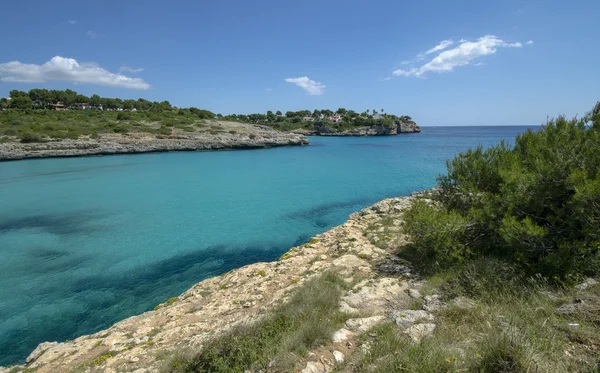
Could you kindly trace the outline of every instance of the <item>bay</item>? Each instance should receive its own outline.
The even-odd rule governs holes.
[[[150,310],[159,303],[184,291],[196,282],[253,262],[275,260],[292,246],[304,243],[312,236],[344,222],[349,214],[386,197],[402,196],[434,186],[436,176],[445,171],[445,160],[478,144],[487,147],[505,139],[510,140],[529,128],[521,126],[483,127],[424,127],[422,133],[385,137],[310,137],[311,146],[224,152],[191,152],[32,160],[0,163],[0,366],[21,362],[40,342],[68,340],[106,328],[124,318]]]

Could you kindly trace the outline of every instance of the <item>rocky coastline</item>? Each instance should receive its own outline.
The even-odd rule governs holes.
[[[344,328],[336,332],[326,350],[320,351],[321,359],[315,362],[300,357],[298,370],[324,372],[358,346],[357,337],[359,333],[378,323],[399,318],[408,335],[417,340],[435,328],[432,315],[425,311],[409,320],[399,316],[413,313],[404,309],[416,298],[421,299],[419,291],[422,283],[412,272],[409,266],[391,255],[394,249],[407,241],[402,232],[402,213],[412,202],[413,197],[387,199],[351,215],[345,223],[313,238],[306,244],[291,249],[275,262],[252,264],[198,283],[182,294],[158,306],[152,311],[126,319],[105,330],[70,341],[41,343],[27,358],[25,364],[8,368],[0,368],[0,373],[35,372],[39,373],[56,372],[160,372],[173,354],[186,350],[198,350],[209,338],[226,332],[239,325],[258,321],[273,308],[289,299],[289,293],[310,279],[327,271],[333,271],[346,279],[358,278],[362,279],[353,289],[345,293],[339,307],[350,316]],[[422,300],[433,307],[438,300],[430,297]],[[425,319],[425,324],[415,321]]]
[[[104,134],[94,137],[86,137],[75,139],[54,140],[50,139],[43,142],[30,143],[12,142],[0,143],[0,161],[19,160],[25,159],[59,157],[70,157],[100,155],[127,154],[178,151],[201,151],[247,149],[266,148],[282,146],[309,145],[309,142],[303,134],[282,133],[263,126],[235,123],[221,123],[221,130],[210,133],[206,132],[190,134],[182,132],[171,135],[158,135],[146,133]]]
[[[382,125],[369,127],[357,127],[352,129],[342,130],[334,128],[328,125],[315,125],[312,130],[304,129],[293,131],[295,133],[311,136],[391,136],[400,134],[417,133],[421,132],[421,128],[413,121],[395,121],[392,126],[386,126]]]

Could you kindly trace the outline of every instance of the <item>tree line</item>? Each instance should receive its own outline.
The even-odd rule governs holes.
[[[233,114],[222,117],[225,119],[232,120],[246,121],[252,123],[267,122],[273,123],[280,122],[288,122],[297,123],[307,119],[314,120],[326,120],[335,115],[339,115],[342,121],[350,122],[361,118],[365,119],[370,118],[387,118],[393,120],[411,121],[413,119],[408,116],[398,116],[386,113],[384,109],[379,110],[375,109],[371,111],[368,109],[361,113],[343,108],[339,108],[335,111],[325,109],[321,110],[317,109],[313,110],[287,111],[285,114],[278,110],[275,113],[270,110],[265,114],[261,113],[245,114]]]
[[[141,111],[147,111],[157,113],[176,110],[181,114],[190,114],[195,115],[203,119],[212,119],[216,116],[213,112],[193,107],[187,108],[177,108],[172,106],[169,101],[154,102],[141,98],[136,100],[132,99],[108,98],[95,94],[89,97],[78,93],[70,89],[60,90],[36,89],[32,89],[27,92],[12,89],[9,93],[9,98],[0,98],[0,109],[30,110],[33,109],[50,109],[57,104],[62,104],[67,108],[73,108],[81,104],[87,104],[93,108],[101,108],[110,110]]]
[[[142,98],[136,99],[126,99],[101,97],[95,94],[88,97],[70,89],[62,90],[52,90],[35,88],[28,91],[11,90],[8,98],[0,98],[0,109],[29,110],[34,109],[50,109],[60,103],[66,108],[76,108],[86,104],[93,108],[101,108],[105,110],[144,111],[159,113],[167,111],[176,111],[180,114],[192,114],[204,119],[220,119],[225,120],[269,125],[276,128],[287,125],[295,125],[302,122],[312,122],[312,124],[327,124],[332,116],[337,115],[340,123],[336,126],[359,126],[392,125],[394,121],[412,121],[411,116],[398,116],[386,113],[384,109],[368,109],[362,112],[340,108],[335,111],[328,109],[303,110],[283,112],[279,110],[275,112],[270,110],[265,113],[241,114],[234,114],[224,115],[193,107],[187,108],[177,108],[171,105],[169,101],[153,102]]]

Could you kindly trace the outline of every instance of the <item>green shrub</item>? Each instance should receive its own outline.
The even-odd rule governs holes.
[[[132,113],[128,112],[119,112],[117,115],[116,119],[120,121],[123,120],[132,120],[133,118],[133,117]]]
[[[261,321],[253,325],[240,327],[231,332],[206,343],[200,352],[190,357],[173,359],[167,372],[223,372],[270,371],[274,372],[293,371],[298,355],[303,356],[311,349],[328,342],[333,332],[343,325],[348,316],[339,311],[339,300],[345,284],[338,276],[332,273],[325,273],[320,277],[310,280],[299,289],[288,303],[279,307]]]
[[[158,129],[158,133],[162,135],[171,135],[172,131],[172,129],[164,126],[162,126]]]
[[[129,132],[129,129],[125,126],[120,125],[113,128],[113,132],[118,133],[125,133]]]
[[[552,278],[571,281],[578,277],[598,274],[600,269],[600,132],[600,102],[592,112],[581,119],[568,120],[563,117],[550,121],[538,132],[529,131],[517,137],[513,149],[502,143],[487,150],[480,147],[458,155],[448,163],[448,175],[438,177],[439,189],[433,196],[434,203],[415,203],[406,216],[406,227],[414,242],[408,253],[420,253],[421,258],[432,264],[431,268],[445,268],[478,257],[499,257],[516,264],[527,274],[539,273]]]
[[[21,142],[24,143],[32,143],[39,142],[41,141],[41,137],[39,134],[31,132],[23,132],[21,135]]]

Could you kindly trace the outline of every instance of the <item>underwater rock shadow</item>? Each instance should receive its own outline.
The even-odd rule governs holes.
[[[54,235],[68,235],[90,233],[97,231],[101,229],[106,229],[106,226],[90,226],[91,222],[108,216],[108,214],[102,214],[93,209],[59,215],[49,214],[42,214],[23,217],[2,219],[0,216],[0,234],[25,229],[40,229]]]
[[[53,176],[69,174],[74,174],[95,171],[107,170],[126,167],[137,165],[141,164],[146,162],[134,162],[130,163],[115,165],[103,165],[87,167],[79,167],[60,170],[61,171],[41,172],[7,178],[0,181],[0,185],[7,184],[15,183],[28,180],[30,179],[43,177],[48,176]]]
[[[109,327],[115,323],[131,316],[145,312],[169,298],[178,295],[200,281],[252,263],[275,260],[290,246],[257,245],[242,247],[220,245],[200,249],[179,255],[117,275],[102,274],[87,276],[72,283],[54,284],[54,291],[64,297],[65,287],[69,296],[67,300],[57,297],[56,304],[61,307],[61,318],[57,319],[42,315],[26,315],[28,322],[27,330],[18,329],[0,330],[0,366],[21,362],[40,342],[58,340],[72,340],[82,335],[90,334]],[[90,293],[110,293],[110,300],[91,299]],[[76,299],[80,302],[78,306],[68,304],[68,300]],[[49,287],[46,291],[52,291]]]
[[[346,209],[357,206],[366,206],[374,200],[367,198],[359,198],[356,199],[345,201],[320,204],[310,208],[302,210],[298,210],[290,213],[284,214],[282,217],[286,219],[300,219],[312,221],[314,225],[320,228],[327,228],[330,224],[326,217],[328,215],[338,210]]]

